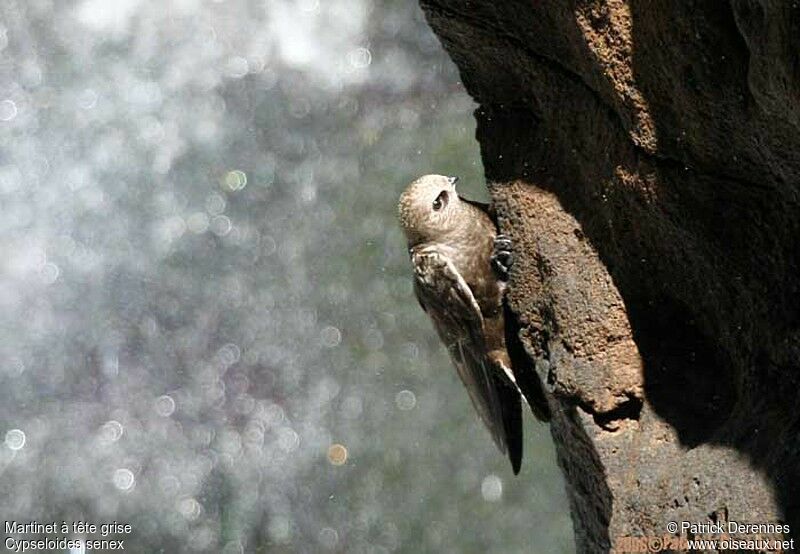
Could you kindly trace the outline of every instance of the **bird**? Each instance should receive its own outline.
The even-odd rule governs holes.
[[[457,176],[425,175],[411,182],[401,195],[398,204],[399,221],[406,238],[413,272],[414,291],[420,305],[430,318],[438,335],[444,344],[476,410],[502,453],[507,453],[515,475],[519,473],[522,457],[522,402],[526,401],[539,421],[550,421],[550,410],[541,383],[524,351],[517,335],[518,325],[505,301],[505,289],[513,259],[511,238],[498,233],[496,216],[488,205],[459,196],[456,190]]]

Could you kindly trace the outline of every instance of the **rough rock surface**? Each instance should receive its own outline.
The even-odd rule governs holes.
[[[559,1],[420,0],[428,21],[461,71],[464,84],[480,106],[476,114],[484,164],[503,230],[516,241],[516,258],[508,296],[522,326],[521,336],[551,394],[555,412],[552,431],[567,480],[579,552],[607,552],[616,538],[627,535],[666,535],[668,521],[786,522],[800,537],[800,412],[797,408],[800,379],[800,70],[800,6],[791,2],[765,1],[630,3],[623,0]]]

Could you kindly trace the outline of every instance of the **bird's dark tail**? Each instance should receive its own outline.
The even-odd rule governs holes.
[[[508,455],[515,475],[519,473],[523,454],[523,426],[521,400],[518,390],[507,383],[498,375],[494,375],[495,386],[499,396]]]

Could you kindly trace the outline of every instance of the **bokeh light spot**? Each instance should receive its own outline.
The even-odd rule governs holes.
[[[83,109],[91,109],[95,107],[97,103],[98,99],[98,94],[93,90],[88,88],[82,91],[78,97],[78,105]]]
[[[341,343],[342,337],[341,333],[339,329],[333,326],[327,326],[322,329],[320,336],[322,345],[328,348],[332,348],[337,346]]]
[[[218,350],[217,354],[226,368],[232,366],[240,360],[241,354],[241,349],[234,343],[227,343]]]
[[[299,435],[292,429],[288,427],[284,427],[279,430],[278,437],[278,445],[280,449],[286,452],[293,452],[299,445]]]
[[[206,199],[206,209],[210,215],[219,215],[225,211],[226,205],[226,201],[224,197],[220,194],[216,193],[211,193]]]
[[[174,413],[176,406],[175,400],[171,396],[167,395],[162,395],[156,399],[155,404],[155,410],[157,414],[163,417],[169,417]]]
[[[363,69],[371,65],[372,57],[370,50],[363,47],[359,47],[349,52],[347,58],[349,64],[354,68],[359,69]]]
[[[17,116],[18,112],[15,102],[9,99],[5,99],[7,100],[0,101],[0,121],[11,121]]]
[[[135,486],[135,478],[133,472],[127,468],[120,468],[115,470],[112,479],[114,486],[121,491],[129,491]]]
[[[408,411],[413,409],[416,405],[416,396],[412,391],[408,390],[401,390],[395,397],[395,403],[398,408],[402,411]]]
[[[25,446],[26,442],[26,435],[22,430],[18,429],[10,429],[6,434],[5,439],[5,443],[8,448],[14,451],[21,450]]]
[[[225,174],[223,181],[223,188],[228,191],[235,192],[244,189],[247,184],[247,176],[242,170],[232,170]]]
[[[103,424],[100,430],[100,437],[103,442],[110,443],[117,442],[122,436],[124,432],[123,425],[118,421],[114,420],[110,420]]]
[[[232,228],[232,222],[227,216],[223,215],[216,215],[211,221],[210,228],[213,233],[218,236],[225,236],[229,234]]]
[[[60,269],[56,264],[50,263],[46,263],[40,271],[41,278],[43,283],[47,285],[51,285],[57,281],[60,274]]]
[[[201,515],[202,507],[196,499],[192,497],[184,497],[179,500],[177,506],[178,512],[188,520],[192,521],[197,519]]]
[[[321,529],[319,535],[319,540],[322,546],[326,549],[331,550],[335,549],[339,540],[339,536],[337,531],[328,527],[324,527],[326,528]]]
[[[328,459],[331,464],[336,466],[340,466],[344,465],[347,461],[348,456],[348,452],[345,446],[338,444],[332,444],[328,449],[327,455]]]
[[[481,485],[481,493],[484,499],[489,502],[497,502],[502,498],[503,488],[502,480],[497,475],[491,474],[484,478]]]

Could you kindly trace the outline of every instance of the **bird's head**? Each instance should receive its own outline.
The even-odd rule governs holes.
[[[425,175],[412,182],[401,195],[398,204],[399,219],[410,246],[436,238],[446,233],[456,226],[458,209],[460,204],[460,200],[454,188],[458,178],[439,175]]]

